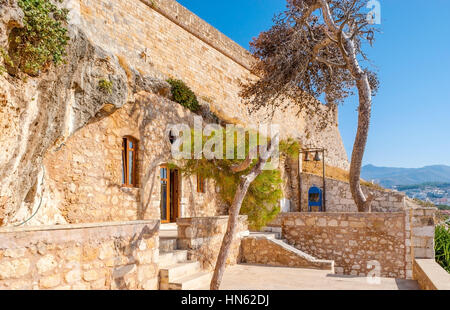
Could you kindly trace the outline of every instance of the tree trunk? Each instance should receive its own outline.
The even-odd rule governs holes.
[[[355,46],[353,41],[344,35],[345,42],[345,46],[348,53],[347,66],[349,70],[355,78],[359,96],[358,117],[358,125],[352,153],[349,177],[350,189],[354,200],[359,212],[365,212],[370,210],[370,205],[374,198],[374,197],[371,193],[367,198],[363,193],[360,182],[361,168],[368,137],[371,116],[372,98],[372,92],[367,74],[360,66],[356,56]]]
[[[371,115],[372,95],[372,91],[369,82],[367,73],[361,68],[358,60],[354,40],[341,29],[337,27],[333,20],[327,0],[318,0],[317,5],[320,5],[323,13],[324,20],[330,32],[334,34],[338,41],[342,40],[343,48],[343,56],[346,62],[346,66],[355,79],[359,96],[359,109],[357,133],[353,147],[349,178],[351,193],[359,212],[370,211],[370,206],[374,197],[371,193],[366,199],[361,187],[360,180],[361,167],[368,136]]]
[[[359,96],[359,103],[358,126],[352,153],[350,171],[350,187],[353,198],[357,206],[359,212],[366,212],[370,210],[370,205],[374,197],[370,195],[366,198],[362,190],[360,182],[361,167],[367,141],[371,115],[371,91],[367,75],[364,73],[358,81],[357,79],[357,85]]]
[[[229,218],[226,232],[224,236],[217,260],[213,276],[210,285],[210,290],[219,290],[225,269],[226,265],[226,261],[228,257],[230,248],[236,232],[241,206],[251,184],[262,171],[265,165],[274,152],[274,144],[271,140],[269,143],[269,151],[260,155],[258,162],[248,175],[243,176],[237,190],[232,204],[229,211]],[[278,139],[277,135],[274,139]]]
[[[225,269],[226,265],[226,262],[229,252],[238,224],[238,220],[241,207],[243,201],[250,185],[257,176],[258,175],[249,175],[244,177],[239,185],[232,205],[229,212],[229,218],[226,232],[223,239],[220,251],[218,256],[214,273],[211,283],[210,288],[212,290],[218,290],[220,286]]]

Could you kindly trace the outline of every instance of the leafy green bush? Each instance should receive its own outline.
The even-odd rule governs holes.
[[[9,55],[12,61],[13,69],[18,69],[27,74],[34,76],[38,75],[40,71],[48,67],[52,62],[57,65],[61,63],[66,55],[65,47],[68,43],[67,28],[65,27],[67,20],[68,10],[59,8],[49,0],[19,0],[18,4],[24,13],[24,28],[16,28],[12,30],[9,39]],[[57,0],[59,3],[63,0]]]
[[[183,81],[179,80],[171,79],[166,80],[171,86],[171,90],[172,96],[174,101],[180,104],[184,107],[194,112],[198,112],[200,109],[200,105],[195,94]]]
[[[435,238],[435,246],[436,260],[446,271],[450,273],[450,233],[449,228],[445,225],[441,225],[436,227]]]

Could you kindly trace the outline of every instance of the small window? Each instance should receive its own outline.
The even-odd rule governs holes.
[[[122,147],[122,180],[123,186],[130,187],[137,187],[137,168],[136,170],[137,164],[137,140],[131,137],[124,137]]]
[[[197,192],[200,193],[206,193],[206,192],[205,183],[206,185],[205,178],[203,176],[199,175],[197,175]]]

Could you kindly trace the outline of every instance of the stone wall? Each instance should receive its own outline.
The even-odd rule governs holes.
[[[320,259],[335,260],[335,273],[359,276],[367,276],[374,266],[379,266],[379,277],[406,278],[408,273],[412,277],[411,270],[407,270],[407,263],[412,263],[412,257],[406,253],[405,218],[405,213],[293,213],[284,215],[282,219],[282,236],[292,245],[304,252]]]
[[[178,245],[179,249],[188,250],[188,254],[191,259],[199,261],[205,270],[213,270],[215,265],[227,226],[228,220],[228,216],[222,216],[220,217],[188,218],[182,218],[177,220],[178,228]],[[247,216],[240,216],[236,236],[232,243],[227,261],[227,265],[233,265],[239,262],[239,255],[241,238],[249,234],[248,227]]]
[[[326,187],[326,204],[327,212],[357,212],[357,208],[351,194],[349,183],[333,179],[327,178],[325,183]],[[372,204],[372,211],[377,212],[402,212],[405,208],[405,195],[404,193],[385,190],[381,190],[374,188],[369,188],[366,186],[362,186],[363,190],[366,195],[371,191],[376,197]],[[301,211],[308,212],[308,191],[313,186],[323,189],[323,177],[311,174],[303,173],[301,175],[301,186],[302,190],[301,197]]]
[[[60,289],[69,290],[90,289],[94,290],[101,289],[109,290],[116,289],[148,289],[153,290],[158,288],[158,263],[159,221],[142,221],[141,222],[109,223],[82,225],[67,225],[33,228],[5,228],[0,230],[0,289]]]

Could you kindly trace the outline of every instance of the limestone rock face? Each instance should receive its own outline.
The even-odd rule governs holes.
[[[92,43],[80,29],[72,25],[69,29],[70,42],[66,64],[56,67],[52,66],[47,72],[43,72],[37,77],[28,77],[24,79],[3,74],[0,79],[0,224],[18,223],[26,219],[47,200],[57,200],[46,177],[45,169],[42,165],[42,159],[45,154],[63,146],[66,139],[88,123],[109,115],[124,105],[132,92],[126,73],[119,63],[117,57],[106,52]],[[23,13],[17,6],[16,1],[0,0],[0,46],[7,48],[8,33],[15,27],[20,27]],[[145,90],[149,89],[164,93],[168,88],[162,83],[139,77],[141,89]],[[54,210],[46,213],[52,218],[41,219],[42,224],[64,223],[64,219]],[[103,79],[112,82],[111,90],[100,89],[98,82]]]

